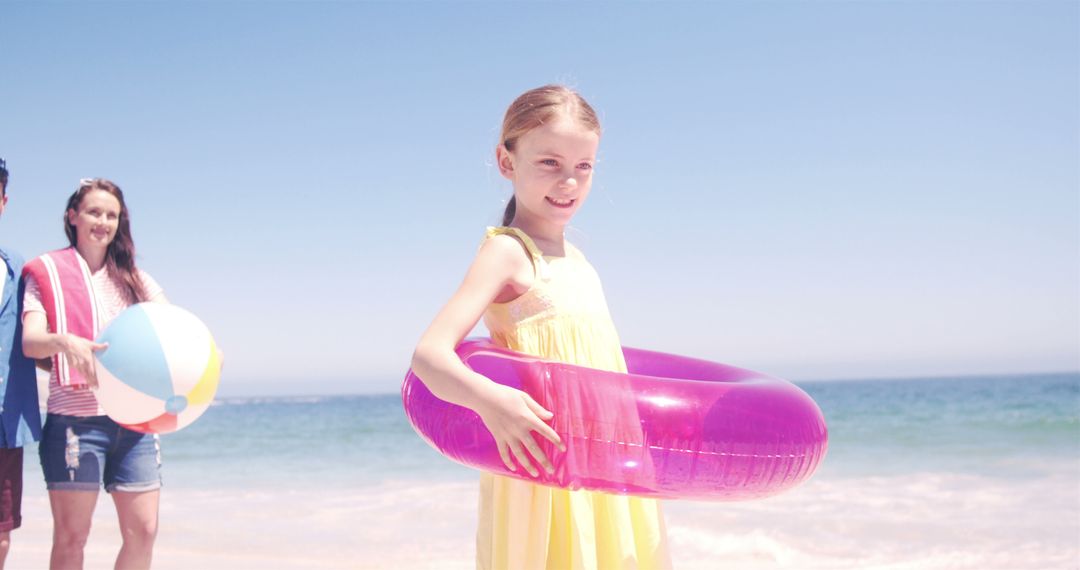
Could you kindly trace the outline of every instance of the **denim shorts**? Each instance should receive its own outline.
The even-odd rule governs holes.
[[[67,490],[98,491],[104,483],[105,491],[140,492],[156,490],[161,487],[160,467],[161,463],[159,437],[155,434],[143,434],[120,426],[107,416],[93,416],[85,417],[48,414],[39,446],[39,454],[48,490]]]

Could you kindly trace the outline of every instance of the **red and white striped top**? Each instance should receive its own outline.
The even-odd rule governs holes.
[[[49,413],[76,416],[89,416],[106,415],[91,390],[79,387],[61,387],[55,367],[50,374],[47,408]],[[111,276],[105,266],[90,275],[97,303],[100,326],[102,330],[121,312],[134,302]],[[32,276],[27,274],[23,313],[36,312],[45,313],[38,284]],[[159,284],[147,273],[139,269],[138,274],[149,300],[156,300],[165,294]]]

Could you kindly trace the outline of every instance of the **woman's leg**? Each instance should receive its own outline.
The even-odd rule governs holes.
[[[104,476],[105,486],[112,496],[118,514],[123,543],[114,567],[121,570],[150,568],[153,549],[158,528],[159,501],[161,484],[160,473],[160,448],[157,436],[135,432],[117,425],[115,435],[116,446],[110,450]]]
[[[39,450],[42,468],[48,490],[53,521],[53,541],[50,562],[51,569],[81,569],[83,565],[83,553],[91,527],[92,518],[101,485],[101,467],[104,461],[103,450],[107,444],[107,436],[100,428],[100,419],[93,417],[78,417],[49,414],[43,429]]]
[[[115,565],[116,570],[141,569],[150,569],[153,547],[157,532],[160,490],[133,492],[115,491],[111,493],[117,510],[123,543]]]
[[[53,540],[50,561],[50,570],[71,570],[83,568],[83,557],[84,549],[91,527],[92,517],[98,496],[98,491],[80,491],[50,490],[49,495],[53,521]]]

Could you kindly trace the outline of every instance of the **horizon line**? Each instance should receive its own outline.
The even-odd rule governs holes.
[[[994,373],[990,374],[972,373],[953,375],[888,376],[859,378],[828,378],[788,381],[797,386],[805,384],[886,382],[891,381],[923,381],[946,380],[971,381],[1010,378],[1025,378],[1055,376],[1080,376],[1080,369],[1069,370],[1011,373]],[[273,399],[322,398],[367,396],[376,397],[399,395],[401,390],[378,391],[328,392],[323,393],[299,392],[253,393],[220,395],[215,397],[214,401],[233,399]]]

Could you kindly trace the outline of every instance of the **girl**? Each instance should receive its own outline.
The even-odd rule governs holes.
[[[581,253],[564,239],[564,229],[589,195],[601,129],[594,111],[578,93],[561,86],[545,86],[523,93],[507,110],[495,155],[500,173],[514,184],[501,228],[491,228],[462,284],[423,334],[414,354],[412,368],[438,398],[476,410],[496,441],[502,460],[511,471],[522,468],[535,478],[540,468],[552,472],[551,463],[534,440],[533,431],[565,450],[549,423],[553,416],[526,393],[498,384],[468,369],[453,351],[482,315],[495,342],[520,352],[591,367],[626,372],[620,342],[608,312],[597,275]],[[486,473],[481,475],[477,567],[485,569],[557,569],[666,568],[670,566],[662,514],[656,500],[546,487]]]
[[[120,187],[105,179],[84,179],[75,193],[69,198],[64,217],[65,232],[71,247],[42,255],[26,265],[23,349],[28,356],[39,359],[51,358],[48,411],[39,452],[50,500],[54,526],[50,569],[83,568],[83,553],[101,484],[112,496],[118,514],[123,542],[115,568],[149,568],[158,525],[160,450],[157,436],[135,432],[120,426],[107,417],[90,389],[97,386],[93,352],[108,347],[91,341],[118,313],[133,303],[145,301],[167,302],[160,286],[146,273],[137,269],[128,213]]]

